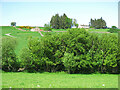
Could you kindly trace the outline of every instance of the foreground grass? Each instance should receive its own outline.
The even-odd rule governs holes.
[[[2,88],[11,88],[9,87],[16,88],[118,88],[118,75],[108,74],[74,74],[58,73],[22,73],[24,72],[15,73],[7,72],[9,73],[3,72],[2,75]]]

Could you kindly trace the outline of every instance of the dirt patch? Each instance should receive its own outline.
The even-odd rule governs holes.
[[[15,37],[9,34],[12,34],[10,33],[6,34],[4,34],[11,37]]]

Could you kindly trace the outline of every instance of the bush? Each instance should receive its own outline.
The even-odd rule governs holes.
[[[26,26],[26,29],[32,29],[34,27]]]
[[[90,28],[95,28],[92,26],[90,26]]]
[[[18,64],[16,55],[14,49],[15,51],[16,41],[16,40],[12,38],[3,38],[2,41],[2,69],[5,71],[17,71],[17,70],[19,66]]]
[[[87,59],[91,61],[91,65],[93,66],[93,70],[96,72],[97,71],[103,73],[108,73],[106,72],[112,73],[112,69],[115,67],[117,67],[117,58],[116,60],[118,51],[118,45],[117,47],[118,41],[117,36],[113,35],[104,34],[100,37],[96,36],[97,37],[93,37],[93,39],[91,39],[93,42],[92,46],[88,53],[88,57],[90,57]]]
[[[117,29],[117,27],[116,26],[112,26],[112,29]]]
[[[107,32],[114,33],[118,33],[119,30],[120,32],[120,29],[110,28],[111,29]]]
[[[41,66],[45,63],[42,61],[42,57],[43,55],[42,54],[44,53],[42,49],[43,48],[39,46],[41,46],[38,38],[33,38],[35,39],[31,38],[29,39],[28,48],[23,48],[21,51],[20,57],[21,61],[21,67],[24,67],[28,72],[32,72],[41,71],[42,69],[42,67]]]
[[[20,28],[24,29],[22,28],[31,29],[34,27],[26,26],[20,26]]]
[[[49,24],[45,24],[44,26],[44,30],[47,31],[52,31],[52,29],[50,25]]]
[[[38,38],[31,38],[28,44],[28,48],[24,50],[23,51],[21,55],[21,60],[23,60],[23,65],[28,68],[27,69],[27,70],[43,71],[54,72],[58,71],[62,71],[67,70],[69,74],[70,73],[92,73],[96,72],[105,73],[114,73],[112,72],[118,73],[118,72],[117,68],[119,67],[118,62],[120,62],[120,60],[118,57],[118,40],[117,36],[114,35],[104,34],[100,36],[95,35],[97,34],[89,33],[83,29],[71,29],[67,31],[69,32],[59,33],[59,36],[58,33],[57,33],[49,35],[45,35],[44,38],[36,39]]]
[[[20,28],[25,28],[25,26],[20,26]]]
[[[71,73],[74,73],[77,68],[76,66],[78,65],[78,64],[74,55],[74,53],[64,53],[64,58],[63,56],[62,61],[65,67],[68,71],[69,75]]]

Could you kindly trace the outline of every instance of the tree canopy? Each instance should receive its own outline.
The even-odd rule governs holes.
[[[11,22],[11,26],[16,26],[16,22]]]
[[[59,14],[56,14],[54,17],[53,15],[50,21],[50,25],[53,27],[51,28],[58,29],[63,29],[72,28],[70,27],[74,24],[72,24],[72,19],[67,17],[67,16],[64,12],[63,16],[59,16]]]
[[[91,17],[90,23],[90,27],[92,27],[98,29],[102,28],[106,28],[106,21],[102,19],[102,17],[99,19],[94,19],[94,21]]]

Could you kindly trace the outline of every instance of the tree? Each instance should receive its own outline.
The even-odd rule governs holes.
[[[102,17],[99,19],[95,19],[94,21],[91,17],[90,23],[90,27],[93,27],[97,29],[104,28],[106,28],[106,24],[105,20],[102,19]]]
[[[116,26],[112,26],[112,29],[117,29],[117,27]]]
[[[73,25],[77,27],[78,29],[78,24],[76,19],[73,19]]]
[[[60,25],[59,21],[60,23],[60,19],[59,14],[57,14],[51,18],[50,25],[53,27],[51,28],[59,29]]]
[[[63,16],[59,16],[59,14],[57,14],[54,16],[52,16],[50,23],[50,25],[53,27],[51,28],[60,29],[64,29],[71,28],[72,24],[72,19],[68,18],[66,14],[64,12]]]
[[[45,24],[44,26],[44,30],[47,31],[51,31],[52,29],[50,25],[51,24]]]
[[[11,26],[16,26],[16,22],[11,22]]]

